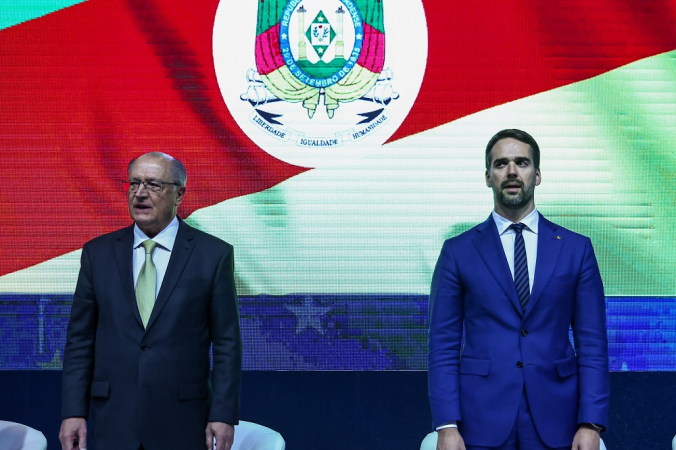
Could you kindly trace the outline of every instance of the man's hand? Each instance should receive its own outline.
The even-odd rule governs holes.
[[[438,431],[438,435],[437,450],[465,450],[464,442],[457,428],[453,427],[445,428]]]
[[[600,446],[600,433],[593,429],[587,427],[581,426],[575,434],[574,439],[572,446],[572,450],[599,450]]]
[[[86,441],[87,429],[86,418],[68,418],[63,420],[60,429],[59,438],[62,446],[62,450],[86,450]]]
[[[207,450],[230,450],[232,446],[234,438],[234,426],[221,422],[209,422],[206,429],[206,442]],[[214,448],[214,437],[216,440],[216,445]]]

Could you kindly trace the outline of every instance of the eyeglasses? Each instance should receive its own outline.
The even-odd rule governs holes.
[[[134,193],[135,191],[136,193],[142,184],[148,192],[158,193],[163,190],[163,185],[173,185],[180,186],[180,184],[171,182],[151,181],[147,181],[129,180],[127,181],[123,181],[123,187],[125,191]]]

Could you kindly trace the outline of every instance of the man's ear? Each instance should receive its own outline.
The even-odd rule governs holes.
[[[539,186],[541,182],[541,173],[539,167],[536,171],[535,186]]]
[[[492,187],[492,181],[490,178],[490,172],[488,168],[485,172],[485,176],[486,182],[487,187]]]
[[[182,201],[186,191],[186,187],[184,186],[182,186],[178,188],[178,190],[177,197],[175,202],[175,206],[178,207]]]

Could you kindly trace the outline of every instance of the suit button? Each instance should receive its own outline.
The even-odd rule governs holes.
[[[148,346],[146,345],[141,345],[141,347],[140,347],[142,351],[146,351],[148,348]]]
[[[519,361],[516,363],[516,367],[519,368],[523,368],[523,362]]]
[[[526,337],[528,335],[528,331],[526,330],[522,330],[521,333],[522,336]]]

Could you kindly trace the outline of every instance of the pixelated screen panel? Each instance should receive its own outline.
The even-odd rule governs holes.
[[[488,218],[493,199],[484,182],[484,146],[500,128],[522,128],[540,143],[542,183],[536,190],[537,207],[548,219],[592,238],[606,288],[611,370],[676,370],[676,252],[675,192],[676,92],[676,7],[668,0],[625,4],[604,0],[571,3],[487,1],[477,5],[431,0],[394,10],[393,0],[262,2],[238,9],[232,0],[164,1],[0,2],[0,156],[4,174],[0,231],[0,369],[59,369],[81,247],[88,239],[130,224],[122,183],[130,159],[146,151],[163,150],[184,161],[188,171],[187,196],[178,213],[186,222],[234,244],[246,368],[252,370],[425,370],[426,362],[427,292],[442,241]],[[219,28],[221,22],[242,24],[235,30]]]

